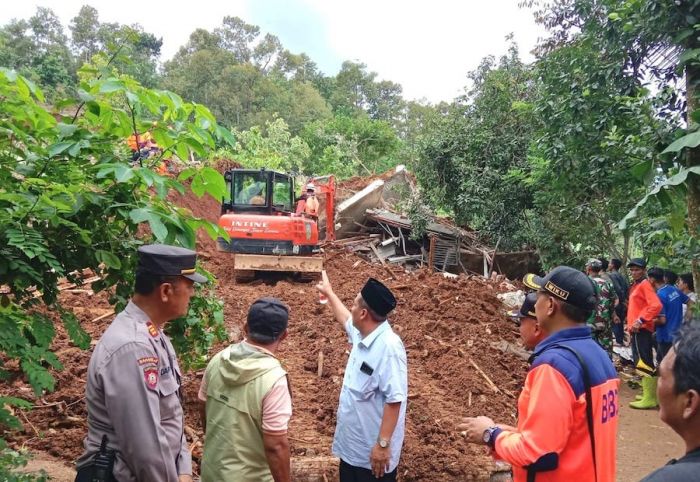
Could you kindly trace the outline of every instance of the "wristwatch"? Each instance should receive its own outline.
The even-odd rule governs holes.
[[[389,447],[390,443],[390,441],[386,439],[381,439],[383,438],[379,437],[378,436],[377,443],[381,448],[385,448]]]
[[[493,426],[495,427],[490,427],[486,429],[483,433],[482,439],[485,444],[494,449],[496,439],[501,430],[500,428]]]

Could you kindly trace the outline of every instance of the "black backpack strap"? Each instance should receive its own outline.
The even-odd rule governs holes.
[[[585,391],[586,407],[587,422],[590,441],[592,453],[595,478],[594,480],[597,481],[597,466],[595,444],[593,411],[592,390],[591,381],[587,365],[581,355],[576,350],[569,346],[561,344],[556,344],[547,348],[561,348],[573,354],[577,359],[581,366]]]

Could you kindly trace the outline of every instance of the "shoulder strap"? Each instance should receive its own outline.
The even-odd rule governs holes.
[[[592,391],[591,382],[588,368],[583,358],[576,350],[569,346],[561,344],[555,344],[548,348],[549,349],[556,347],[566,350],[573,354],[577,359],[582,369],[583,380],[585,389],[586,408],[587,422],[591,447],[592,452],[595,481],[597,481],[597,466],[595,445],[594,426],[593,412]]]

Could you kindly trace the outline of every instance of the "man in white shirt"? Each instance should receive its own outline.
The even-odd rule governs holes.
[[[322,280],[316,287],[326,297],[336,319],[343,325],[352,347],[345,371],[337,415],[337,423],[332,450],[340,459],[340,482],[392,482],[396,480],[397,468],[404,437],[406,404],[408,391],[406,351],[401,340],[393,331],[386,317],[396,306],[395,298],[389,288],[371,277],[355,298],[349,310],[334,292],[324,270]]]

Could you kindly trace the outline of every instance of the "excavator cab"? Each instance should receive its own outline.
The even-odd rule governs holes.
[[[226,172],[224,176],[229,194],[229,198],[222,203],[222,214],[229,212],[247,212],[273,215],[278,214],[288,214],[293,212],[294,186],[293,178],[286,174],[273,171],[261,170],[249,170],[236,169]]]
[[[218,250],[234,253],[234,267],[237,279],[244,279],[258,271],[279,271],[305,273],[319,273],[322,269],[322,258],[313,254],[319,253],[319,241],[318,224],[316,220],[294,214],[294,181],[290,175],[271,170],[232,169],[224,173],[224,178],[227,184],[228,199],[223,200],[219,224],[229,235],[230,239],[218,238]]]

